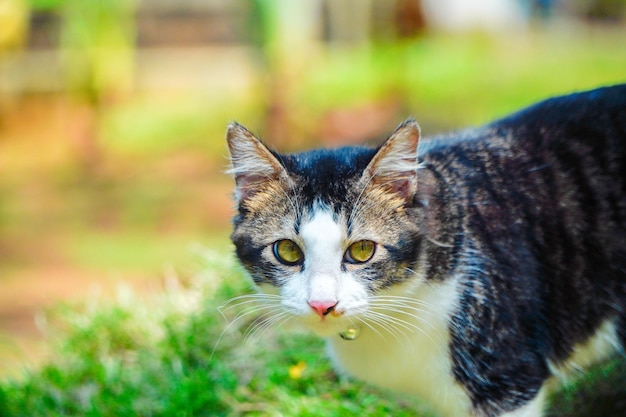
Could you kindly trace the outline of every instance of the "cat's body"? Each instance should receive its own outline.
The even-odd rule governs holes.
[[[339,369],[373,384],[418,395],[446,416],[541,416],[545,391],[551,381],[623,349],[626,342],[626,86],[617,86],[548,100],[487,126],[444,137],[420,140],[416,123],[407,121],[378,149],[356,147],[283,155],[270,152],[244,128],[233,124],[228,133],[239,206],[233,237],[238,256],[262,291],[270,294],[267,307],[279,321],[298,321],[329,340],[329,351]]]

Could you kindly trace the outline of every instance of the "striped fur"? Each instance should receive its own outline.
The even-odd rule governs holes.
[[[443,416],[536,416],[542,413],[546,391],[555,380],[623,349],[626,341],[626,85],[621,85],[550,99],[478,129],[422,140],[416,122],[406,121],[379,148],[351,147],[286,155],[271,151],[242,126],[234,124],[227,131],[238,206],[232,237],[239,258],[257,284],[279,295],[279,304],[269,309],[277,323],[294,322],[328,338],[330,352],[339,369],[377,385],[416,394],[429,401]],[[275,241],[291,239],[304,253],[301,263],[282,263],[273,249]],[[372,258],[363,263],[352,263],[346,253],[350,245],[363,239],[377,244]],[[362,328],[362,336],[348,342],[339,336],[343,329]],[[322,302],[330,306],[326,312],[308,307]]]

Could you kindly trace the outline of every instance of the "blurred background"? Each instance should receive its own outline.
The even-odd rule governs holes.
[[[548,96],[626,81],[626,0],[219,0],[0,0],[0,378],[10,375],[25,364],[35,364],[46,355],[41,339],[49,312],[59,305],[114,291],[121,281],[142,292],[163,290],[163,280],[172,275],[182,281],[199,271],[193,253],[198,247],[215,247],[228,256],[232,180],[223,174],[228,159],[223,135],[228,122],[238,120],[280,150],[293,151],[309,147],[379,141],[407,116],[417,117],[426,136],[488,121]]]

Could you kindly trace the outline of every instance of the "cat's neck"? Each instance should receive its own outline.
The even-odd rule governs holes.
[[[417,285],[410,283],[395,287],[393,291],[384,296],[403,301],[392,311],[380,309],[378,313],[388,315],[388,319],[369,320],[367,325],[363,325],[360,336],[354,340],[344,340],[338,335],[327,340],[329,351],[338,368],[381,387],[401,392],[417,395],[433,404],[440,404],[442,415],[465,415],[472,405],[470,399],[453,377],[449,349],[450,337],[448,329],[449,324],[448,319],[456,308],[458,298],[457,279],[453,278],[443,282],[437,283]]]

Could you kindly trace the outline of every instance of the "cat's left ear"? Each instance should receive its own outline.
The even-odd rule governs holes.
[[[408,203],[412,201],[417,191],[417,176],[418,156],[417,152],[420,136],[420,128],[415,120],[409,119],[399,126],[377,151],[365,170],[361,180],[367,185],[381,186],[396,194]]]
[[[227,135],[227,141],[231,156],[231,167],[228,172],[234,175],[236,183],[236,199],[240,204],[256,194],[264,191],[271,182],[281,180],[288,180],[288,175],[284,167],[269,149],[247,129],[238,123],[233,123],[228,126]]]

